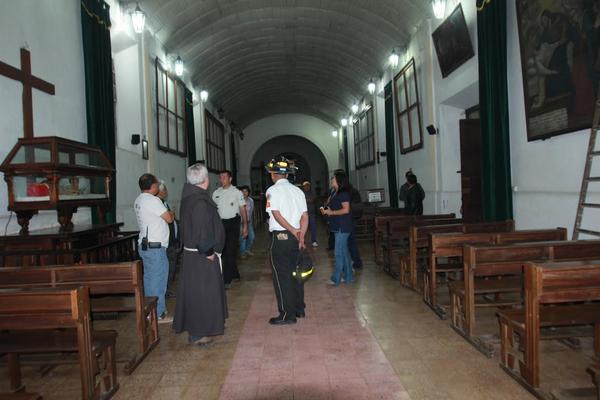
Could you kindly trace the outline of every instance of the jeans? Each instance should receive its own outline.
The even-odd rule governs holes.
[[[316,215],[314,214],[308,214],[309,219],[308,220],[308,226],[310,231],[311,239],[311,243],[317,242],[317,224]]]
[[[355,268],[361,268],[363,264],[358,247],[355,237],[354,233],[351,233],[348,240],[348,245],[350,253],[351,258]]]
[[[252,223],[248,221],[248,235],[246,239],[245,240],[242,236],[241,230],[242,228],[240,226],[240,254],[244,254],[247,251],[251,251],[252,246],[254,241],[255,235],[254,229]]]
[[[139,253],[143,263],[143,272],[144,294],[147,296],[158,296],[157,313],[159,317],[166,311],[165,295],[167,288],[167,284],[169,269],[169,263],[165,247],[159,248],[149,248],[145,251],[140,248]]]
[[[343,276],[347,283],[353,282],[353,275],[351,259],[348,244],[348,239],[351,233],[349,232],[336,231],[338,232],[334,232],[335,236],[335,269],[331,280],[338,286]]]

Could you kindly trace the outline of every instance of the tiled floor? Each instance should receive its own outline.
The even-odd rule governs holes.
[[[361,244],[366,266],[355,284],[330,289],[325,283],[330,273],[333,260],[321,246],[314,252],[318,273],[306,286],[307,317],[294,326],[272,327],[266,321],[277,312],[267,263],[266,234],[260,231],[255,246],[255,256],[241,262],[242,280],[227,291],[230,314],[225,335],[208,348],[198,348],[188,345],[185,335],[175,335],[169,326],[160,326],[161,343],[131,376],[119,375],[120,387],[115,399],[160,399],[269,399],[378,399],[449,400],[522,400],[534,398],[498,367],[498,358],[487,359],[448,326],[448,322],[437,318],[416,293],[402,288],[371,262],[372,243]],[[582,342],[582,351],[574,351],[557,342],[544,343],[541,380],[547,384],[571,387],[592,384],[583,367],[590,357],[591,342],[587,339]],[[77,366],[59,366],[42,378],[36,368],[25,366],[23,379],[28,391],[40,392],[46,400],[80,398]],[[125,359],[136,345],[131,315],[115,321],[99,321],[94,324],[99,328],[111,327],[118,330],[117,352],[120,359]],[[5,365],[0,363],[0,392],[8,389],[8,382]],[[487,322],[481,326],[494,331],[493,315],[488,315]],[[174,310],[174,299],[168,307]]]

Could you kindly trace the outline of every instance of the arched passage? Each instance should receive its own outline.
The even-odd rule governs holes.
[[[282,155],[297,160],[297,164],[299,168],[297,176],[297,183],[307,180],[312,182],[313,188],[318,195],[322,194],[326,191],[328,183],[328,165],[325,157],[321,150],[312,142],[304,137],[293,135],[283,135],[271,139],[262,144],[253,155],[251,163],[251,188],[254,193],[258,193],[263,192],[271,183],[270,179],[264,168],[264,163],[275,157]]]

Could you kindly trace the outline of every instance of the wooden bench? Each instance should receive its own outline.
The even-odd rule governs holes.
[[[540,330],[544,327],[559,327],[589,325],[594,326],[594,349],[596,358],[600,356],[600,260],[578,261],[554,263],[525,263],[524,268],[524,308],[500,310],[496,313],[500,324],[501,350],[501,367],[529,389],[538,395],[540,380]],[[519,338],[519,348],[514,348],[515,332]],[[514,373],[515,360],[517,360],[520,374]]]
[[[437,274],[454,272],[462,273],[463,269],[462,258],[464,245],[504,245],[517,243],[546,241],[567,240],[567,232],[565,228],[495,232],[475,231],[477,223],[473,228],[467,227],[465,231],[472,230],[468,233],[430,233],[428,240],[428,260],[424,283],[424,301],[442,318],[446,318],[446,307],[439,304],[437,297]],[[449,258],[460,259],[460,263],[440,263],[439,258]]]
[[[449,218],[444,215],[439,218],[422,218],[418,216],[414,216],[402,219],[387,220],[385,240],[383,246],[384,261],[383,266],[384,270],[394,277],[399,277],[401,284],[414,290],[418,290],[418,286],[416,280],[416,276],[404,276],[399,273],[395,273],[392,269],[394,259],[404,261],[404,259],[398,256],[408,254],[408,240],[410,228],[412,226],[445,225],[458,224],[462,223],[462,219]],[[399,271],[407,271],[409,268],[401,265]]]
[[[600,400],[600,364],[593,364],[588,367],[587,372],[592,376],[592,380],[594,384],[595,388],[595,393],[597,400]]]
[[[37,393],[15,392],[13,393],[0,393],[0,400],[43,400],[43,397]]]
[[[92,312],[135,312],[136,330],[138,341],[138,351],[126,364],[124,370],[126,374],[130,374],[159,342],[159,336],[157,314],[157,297],[144,297],[142,266],[141,260],[125,263],[72,266],[62,266],[27,268],[0,268],[0,289],[19,288],[54,287],[58,288],[79,285],[89,287],[92,298],[91,308]]]
[[[95,245],[82,248],[62,249],[20,249],[4,250],[0,251],[0,262],[3,267],[20,267],[54,265],[66,265],[94,263],[103,263],[129,261],[139,259],[137,250],[138,242],[138,233],[126,232],[128,233],[119,232],[119,234],[113,237],[105,239],[102,243]]]
[[[415,224],[411,225],[408,230],[408,251],[404,254],[400,255],[400,270],[401,282],[409,281],[412,287],[417,286],[417,281],[418,265],[419,261],[427,262],[427,257],[430,234],[435,233],[487,232],[501,232],[514,231],[514,221],[511,220],[507,221],[484,223],[469,223],[447,224],[440,225],[434,224],[427,224],[423,225]],[[428,286],[427,277],[424,275],[423,286],[423,294]],[[451,266],[456,268],[456,265]]]
[[[527,262],[564,261],[586,259],[600,259],[600,240],[580,240],[578,241],[560,241],[529,243],[519,243],[510,245],[478,246],[465,245],[463,251],[463,281],[452,281],[448,286],[451,298],[451,317],[452,327],[477,348],[489,357],[493,356],[493,347],[474,335],[475,323],[475,307],[493,307],[508,306],[518,304],[522,301],[520,296],[522,289],[522,265]],[[512,294],[517,296],[516,300],[504,300],[500,297],[506,294]],[[476,296],[484,296],[484,301],[476,303]],[[494,295],[494,300],[488,297]]]
[[[25,353],[70,352],[78,352],[82,395],[84,400],[109,399],[118,389],[115,356],[116,331],[92,331],[88,287],[67,289],[0,290],[0,353],[7,353],[11,388],[15,391],[23,390],[19,361],[19,354]]]

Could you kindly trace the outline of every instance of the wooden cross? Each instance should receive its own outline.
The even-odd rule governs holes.
[[[26,48],[21,48],[20,56],[21,62],[21,70],[0,61],[0,74],[14,80],[20,81],[23,85],[22,105],[23,111],[23,116],[24,138],[33,138],[33,118],[32,95],[32,89],[35,88],[51,95],[55,95],[55,86],[50,83],[32,75],[31,72],[31,60],[30,53]]]

